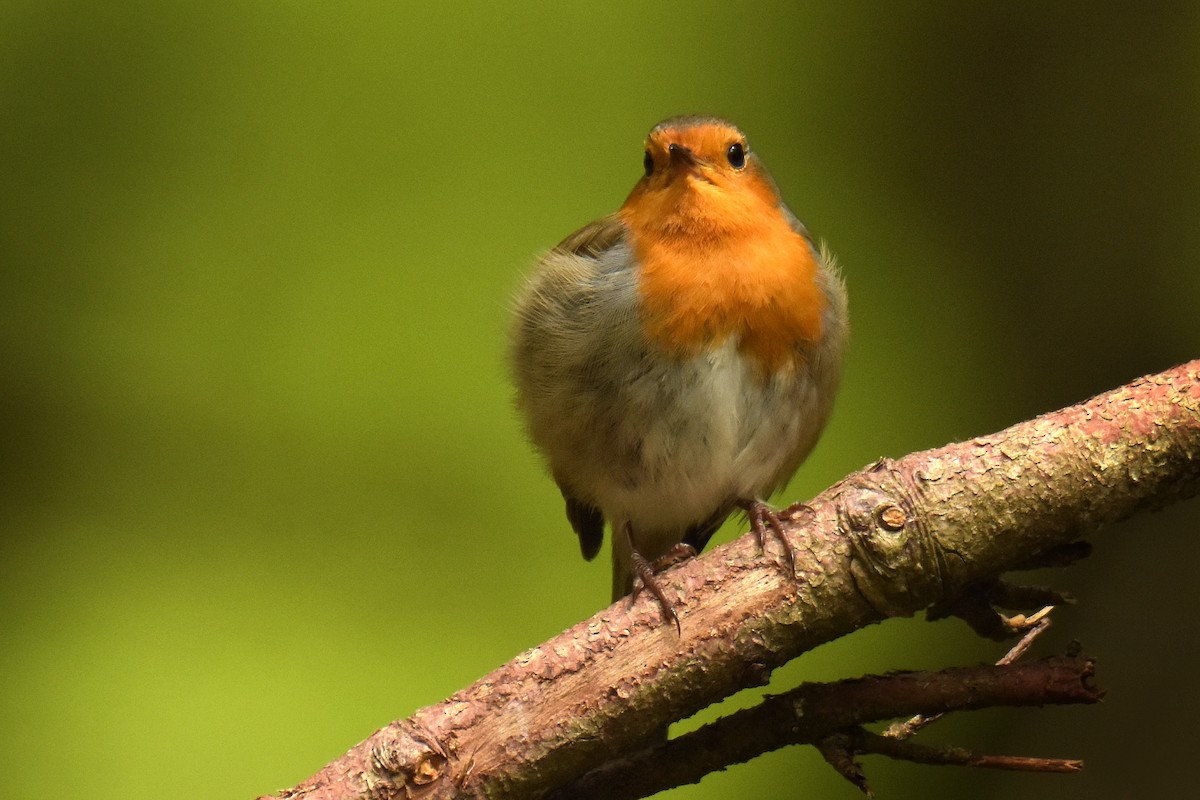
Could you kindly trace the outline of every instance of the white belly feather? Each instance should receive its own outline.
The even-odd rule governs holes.
[[[627,245],[619,244],[595,258],[559,252],[549,254],[518,301],[523,311],[514,332],[516,379],[531,434],[565,493],[599,509],[613,525],[618,586],[629,562],[622,527],[631,522],[638,551],[652,559],[680,541],[687,530],[741,500],[766,499],[812,449],[828,415],[840,369],[844,296],[836,272],[828,268],[821,276],[829,301],[824,339],[800,366],[762,380],[731,337],[685,360],[670,356],[647,342],[641,328],[636,279]]]

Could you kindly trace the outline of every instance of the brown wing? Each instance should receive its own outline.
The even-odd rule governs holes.
[[[553,249],[557,252],[563,252],[587,258],[595,258],[621,241],[626,233],[625,225],[616,214],[612,214],[591,222],[568,236]],[[582,554],[587,561],[596,556],[602,544],[605,520],[601,510],[574,497],[565,489],[561,481],[557,481],[564,496],[567,518],[578,537]]]
[[[620,242],[626,234],[625,225],[615,213],[591,222],[568,236],[553,249],[557,251],[570,253],[585,257],[594,258]]]

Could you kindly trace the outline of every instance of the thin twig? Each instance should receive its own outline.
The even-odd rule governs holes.
[[[1034,624],[1013,647],[1001,658],[996,662],[996,666],[1005,666],[1015,663],[1029,650],[1037,638],[1051,626],[1050,614],[1054,607],[1048,606],[1026,619]],[[899,740],[907,739],[920,730],[943,717],[944,713],[927,715],[918,714],[903,722],[894,723],[883,732],[883,736]]]
[[[1055,658],[1031,663],[949,669],[936,672],[894,673],[826,684],[806,684],[780,695],[767,696],[759,705],[730,714],[695,731],[607,763],[548,795],[547,800],[626,799],[644,797],[662,790],[700,780],[704,775],[790,744],[815,744],[841,774],[865,790],[866,784],[854,758],[857,751],[884,753],[890,745],[897,758],[937,763],[1000,767],[1007,757],[981,756],[958,748],[928,748],[871,733],[861,749],[857,739],[846,739],[863,724],[906,714],[920,708],[942,712],[990,707],[1097,702],[1103,693],[1089,683],[1095,667],[1091,659]]]
[[[1083,767],[1082,760],[993,755],[982,754],[960,747],[932,745],[900,740],[893,737],[860,730],[850,734],[851,746],[855,752],[862,754],[870,753],[918,763],[936,765],[952,765],[1020,771],[1064,773],[1079,772]]]

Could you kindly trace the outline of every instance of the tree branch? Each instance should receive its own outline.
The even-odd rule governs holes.
[[[995,665],[1004,666],[1016,663],[1031,648],[1034,641],[1051,626],[1049,614],[1054,608],[1047,605],[1028,619],[1029,627],[1020,640]],[[942,718],[943,713],[925,711],[904,722],[896,722],[884,732],[885,736],[896,739],[908,739],[920,730]]]
[[[653,597],[620,602],[527,652],[446,700],[385,727],[280,798],[536,797],[564,785],[603,763],[636,750],[664,727],[745,687],[765,684],[772,670],[815,646],[887,617],[909,615],[935,604],[956,614],[956,601],[1013,568],[1061,560],[1079,538],[1119,519],[1200,493],[1200,361],[1194,361],[990,436],[876,463],[844,479],[811,501],[788,525],[799,581],[780,570],[781,553],[762,555],[747,535],[660,576],[661,587],[680,613],[681,633],[663,622]]]
[[[699,780],[705,775],[789,744],[819,744],[823,752],[836,751],[830,759],[852,764],[855,753],[876,753],[924,763],[1063,771],[1060,760],[983,756],[958,748],[935,748],[859,731],[859,725],[916,713],[936,714],[998,706],[1028,706],[1098,702],[1103,693],[1091,684],[1095,663],[1083,658],[1056,658],[1030,664],[949,669],[938,672],[895,673],[824,684],[806,684],[783,694],[769,697],[758,705],[729,715],[674,740],[610,762],[548,795],[546,800],[631,800]],[[853,782],[866,788],[859,774]]]

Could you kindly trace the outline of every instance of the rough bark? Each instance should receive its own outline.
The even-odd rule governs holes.
[[[537,797],[638,746],[666,726],[745,687],[764,684],[773,669],[822,643],[888,617],[909,615],[935,604],[945,607],[1008,570],[1037,561],[1111,522],[1200,493],[1200,361],[1194,361],[989,436],[879,462],[841,481],[790,515],[789,529],[799,581],[784,572],[777,542],[764,555],[747,535],[660,576],[660,584],[680,615],[682,631],[663,623],[660,608],[647,592],[632,605],[623,600],[526,653],[440,703],[380,730],[296,788],[280,793],[281,798]]]

